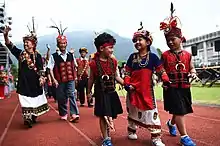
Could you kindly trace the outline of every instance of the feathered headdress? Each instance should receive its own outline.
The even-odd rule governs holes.
[[[60,28],[58,27],[54,21],[51,21],[55,24],[49,27],[52,28],[53,28],[57,29],[58,33],[58,35],[56,39],[57,39],[57,43],[62,43],[60,42],[64,43],[67,43],[67,39],[65,35],[64,37],[64,33],[67,28],[67,27],[63,29],[62,30],[62,25],[60,22]]]
[[[32,17],[32,30],[31,28],[28,24],[27,27],[29,31],[30,34],[23,37],[23,41],[27,40],[32,41],[32,43],[36,45],[37,43],[37,39],[36,30],[34,17]]]
[[[140,22],[140,27],[137,32],[135,32],[132,39],[132,40],[134,44],[137,40],[137,37],[141,37],[145,38],[145,39],[150,41],[152,45],[152,43],[153,39],[149,31],[143,29],[143,24],[144,23]]]
[[[170,10],[171,14],[170,17],[166,18],[164,21],[160,23],[160,30],[163,30],[164,32],[164,34],[167,40],[170,37],[177,37],[181,38],[184,43],[185,39],[182,35],[181,28],[182,27],[177,25],[181,25],[180,19],[176,16],[173,16],[173,14],[175,11],[174,7],[172,2],[171,1],[171,6]]]

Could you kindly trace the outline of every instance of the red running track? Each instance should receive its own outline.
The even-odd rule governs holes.
[[[50,105],[51,109],[48,113],[42,116],[38,119],[38,123],[30,129],[24,128],[21,116],[21,110],[18,103],[17,96],[14,92],[11,98],[3,100],[0,100],[0,115],[1,119],[0,126],[0,146],[82,146],[101,146],[101,138],[99,130],[98,120],[93,114],[93,109],[85,107],[80,107],[80,113],[81,117],[80,122],[75,124],[59,120],[59,117],[57,111],[57,105],[51,100],[49,100]],[[194,106],[194,114],[186,115],[186,120],[188,132],[189,135],[194,139],[198,146],[220,146],[220,108],[211,107],[203,106]],[[150,135],[147,130],[142,128],[138,129],[138,140],[134,141],[127,140],[127,132],[126,134],[127,125],[125,105],[125,99],[121,98],[124,110],[124,113],[115,120],[116,132],[111,133],[114,146],[133,146],[135,143],[135,146],[143,146],[150,145]],[[165,123],[169,117],[167,113],[163,111],[163,106],[161,102],[158,102],[159,112],[162,124],[163,132],[163,136],[162,138],[166,146],[175,146],[179,145],[179,137],[173,137],[169,136]]]

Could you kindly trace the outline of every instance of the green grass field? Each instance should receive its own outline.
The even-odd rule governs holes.
[[[216,104],[220,105],[220,87],[210,87],[212,88],[204,87],[193,87],[191,88],[193,100],[194,103],[211,104]],[[163,93],[162,94],[162,89],[160,85],[159,85],[155,87],[155,95],[157,99],[162,99]],[[122,96],[126,95],[126,91],[125,90],[121,91],[117,90],[119,95]]]

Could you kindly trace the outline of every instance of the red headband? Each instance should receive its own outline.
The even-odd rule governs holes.
[[[101,46],[103,47],[114,46],[114,44],[112,43],[105,43]]]

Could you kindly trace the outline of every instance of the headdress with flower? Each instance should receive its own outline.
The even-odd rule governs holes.
[[[177,16],[173,16],[173,14],[175,10],[172,2],[171,4],[171,9],[170,7],[171,15],[171,16],[167,18],[162,22],[160,24],[160,30],[163,30],[164,32],[165,38],[167,39],[171,37],[177,37],[181,39],[182,39],[183,43],[184,42],[186,41],[184,36],[182,34],[181,27],[177,25],[180,25],[181,23],[180,24],[180,20]]]
[[[137,31],[133,34],[133,38],[132,39],[133,43],[135,43],[138,36],[139,37],[143,37],[145,39],[150,41],[151,42],[150,45],[152,44],[153,39],[149,31],[143,29],[143,25],[141,21],[140,23],[140,27],[141,26],[138,30],[139,31]]]
[[[67,28],[67,27],[63,29],[62,26],[61,22],[60,24],[60,28],[58,27],[54,21],[53,20],[54,25],[50,26],[50,28],[54,28],[58,30],[58,35],[56,39],[57,40],[57,44],[62,43],[67,43],[67,38],[68,37],[64,36],[64,33]]]

